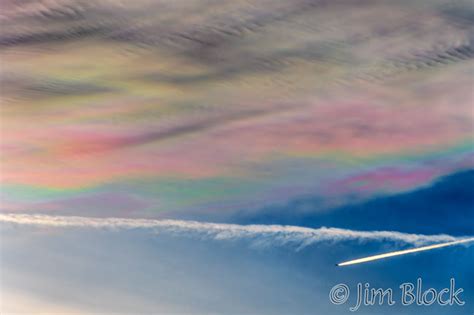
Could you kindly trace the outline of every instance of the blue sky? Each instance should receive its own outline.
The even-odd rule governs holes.
[[[118,314],[329,315],[350,314],[349,305],[333,305],[328,297],[333,286],[345,282],[352,290],[349,304],[354,304],[356,286],[359,282],[386,289],[392,288],[399,303],[399,284],[421,277],[426,285],[441,290],[454,278],[463,290],[466,306],[375,306],[360,308],[358,314],[474,314],[473,242],[341,267],[335,264],[372,255],[474,238],[474,12],[471,0],[133,0],[2,0],[0,7],[0,116],[0,314]]]
[[[211,228],[192,229],[139,227],[125,228],[117,223],[104,227],[95,227],[91,224],[67,226],[3,222],[2,227],[2,289],[6,312],[22,311],[31,305],[57,312],[93,314],[111,313],[226,314],[350,314],[348,308],[355,303],[355,292],[345,305],[332,305],[328,297],[329,291],[336,284],[345,283],[354,291],[358,282],[369,283],[372,287],[393,288],[397,303],[401,295],[398,286],[405,281],[415,283],[420,276],[426,285],[439,290],[449,285],[449,280],[455,277],[457,286],[464,288],[463,297],[467,305],[449,307],[449,314],[467,314],[471,309],[474,289],[472,264],[474,253],[473,246],[461,245],[346,267],[336,267],[335,263],[350,259],[411,247],[418,243],[386,236],[340,238],[336,235],[314,240],[303,247],[304,240],[288,241],[297,237],[291,234],[282,239],[280,234],[230,232],[227,228],[213,236]],[[433,227],[429,236],[446,233],[460,236],[473,234],[453,232],[461,225],[453,216],[446,219],[443,208],[450,207],[466,214],[472,213],[472,185],[462,185],[464,192],[459,189],[459,185],[473,180],[472,172],[463,172],[440,180],[432,186],[422,188],[414,192],[385,197],[389,200],[409,200],[414,205],[417,199],[441,191],[447,196],[458,195],[442,204],[436,200],[423,202],[427,206],[432,205],[432,215],[426,223]],[[364,314],[446,314],[447,307],[436,306],[426,307],[398,305],[363,307],[357,313]],[[370,216],[388,202],[382,197],[346,207],[360,207],[362,212]],[[413,234],[412,224],[404,224],[401,218],[384,228],[382,219],[378,219],[382,230],[395,230]],[[373,231],[374,222],[364,219],[366,226],[357,225],[357,230]],[[435,226],[439,219],[446,222],[444,231]],[[314,226],[315,219],[307,220],[309,226]],[[347,221],[339,226],[347,228],[351,223]],[[434,243],[433,238],[417,242]]]

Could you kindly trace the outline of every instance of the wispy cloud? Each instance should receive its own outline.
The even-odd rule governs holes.
[[[166,233],[179,236],[197,237],[201,239],[226,240],[246,240],[257,246],[281,246],[288,245],[301,249],[312,244],[323,242],[333,242],[354,240],[363,242],[370,241],[386,241],[417,245],[422,245],[440,242],[450,242],[459,240],[460,238],[444,234],[432,235],[411,234],[389,231],[358,231],[343,229],[322,227],[317,229],[297,226],[269,225],[245,225],[214,223],[191,221],[114,218],[98,218],[71,216],[58,216],[27,214],[0,214],[0,222],[5,223],[40,226],[101,229],[116,230],[147,229],[155,233]]]

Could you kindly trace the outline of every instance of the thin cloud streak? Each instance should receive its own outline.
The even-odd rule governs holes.
[[[457,245],[464,243],[473,242],[474,238],[469,238],[445,243],[431,245],[427,246],[405,250],[398,251],[382,254],[367,257],[353,260],[344,262],[337,264],[337,266],[344,266],[363,263],[382,259],[397,256],[404,255],[412,253],[424,251],[440,248]]]
[[[299,250],[315,243],[356,240],[361,242],[368,241],[387,241],[418,245],[423,245],[438,242],[457,242],[460,238],[444,234],[436,235],[429,235],[411,234],[388,231],[356,231],[344,229],[322,227],[317,229],[297,226],[269,225],[244,225],[175,220],[130,219],[124,218],[96,218],[72,216],[58,216],[27,214],[11,214],[0,214],[0,222],[4,224],[13,224],[67,228],[87,228],[113,230],[145,229],[157,233],[165,233],[187,237],[195,236],[201,239],[224,240],[248,240],[253,245],[260,247],[289,245]]]

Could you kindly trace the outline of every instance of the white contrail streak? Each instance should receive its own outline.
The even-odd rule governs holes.
[[[430,250],[444,247],[456,245],[460,244],[474,241],[474,238],[469,238],[465,239],[443,243],[426,246],[410,249],[392,252],[367,257],[353,260],[344,262],[337,264],[337,266],[344,266],[363,263],[381,259],[402,255],[418,252]]]
[[[273,246],[289,246],[294,247],[298,250],[310,245],[322,242],[356,241],[362,242],[375,241],[384,241],[409,244],[419,246],[435,243],[456,241],[460,239],[449,235],[428,235],[410,234],[386,231],[357,231],[334,228],[310,228],[294,226],[270,225],[244,225],[175,220],[132,219],[120,218],[99,218],[68,216],[59,216],[31,214],[0,214],[0,223],[65,228],[80,228],[113,230],[144,230],[159,234],[164,233],[184,237],[195,237],[201,239],[226,240],[245,240],[258,247]]]

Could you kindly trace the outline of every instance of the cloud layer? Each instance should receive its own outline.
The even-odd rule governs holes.
[[[285,202],[301,194],[314,193],[341,199],[351,194],[373,195],[381,191],[392,193],[424,185],[441,176],[473,166],[472,151],[473,116],[472,109],[472,68],[474,60],[471,5],[468,1],[366,1],[277,0],[247,1],[98,1],[84,0],[12,1],[2,1],[0,21],[9,27],[0,29],[0,54],[2,69],[2,180],[8,191],[1,199],[2,211],[53,211],[58,214],[151,217],[162,208],[172,212],[240,208],[271,202]],[[70,210],[77,199],[100,200],[102,208],[86,213]],[[129,203],[141,200],[135,211],[122,208],[108,197],[118,191]]]

